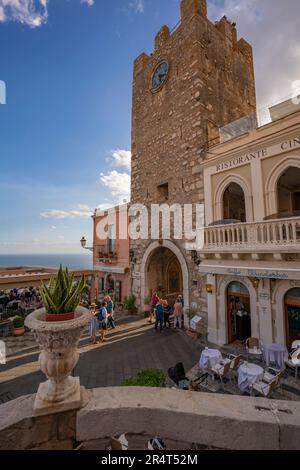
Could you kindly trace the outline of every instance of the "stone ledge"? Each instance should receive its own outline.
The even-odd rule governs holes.
[[[170,441],[194,443],[207,448],[265,450],[275,450],[300,449],[299,437],[300,425],[300,403],[256,398],[216,394],[210,394],[176,390],[127,387],[117,387],[86,390],[82,390],[82,408],[78,411],[69,411],[43,416],[35,416],[33,407],[35,395],[24,396],[0,406],[0,449],[72,449],[75,441],[84,442],[86,446],[92,442],[104,440],[115,434],[126,433],[138,436],[149,436],[157,434]]]
[[[189,441],[206,446],[212,446],[225,449],[293,449],[300,447],[299,443],[293,436],[299,434],[300,420],[300,403],[275,401],[261,398],[255,398],[199,393],[166,389],[128,388],[107,388],[90,390],[89,400],[77,415],[77,441],[85,441],[94,440],[125,432],[135,434],[157,434],[175,441],[185,441],[188,435]]]

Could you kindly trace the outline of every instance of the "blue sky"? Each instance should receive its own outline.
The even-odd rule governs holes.
[[[135,57],[144,51],[150,53],[153,48],[154,36],[164,23],[172,27],[179,21],[179,0],[33,0],[37,10],[26,9],[30,0],[18,0],[20,8],[8,9],[7,4],[19,5],[17,1],[0,0],[0,80],[5,81],[7,89],[7,105],[0,105],[0,209],[1,213],[0,236],[0,253],[57,252],[80,252],[79,240],[84,233],[91,241],[93,224],[89,216],[95,207],[113,203],[126,196],[126,186],[129,180],[132,64]],[[261,105],[288,95],[291,81],[300,79],[299,57],[300,53],[297,19],[300,12],[299,0],[288,0],[289,15],[285,15],[282,0],[216,0],[209,2],[209,17],[214,20],[226,12],[229,18],[237,22],[239,33],[254,44],[257,76],[258,100]],[[266,47],[269,40],[272,45],[276,41],[276,54]],[[275,39],[273,34],[280,22],[277,15],[281,19],[281,28]],[[278,64],[281,49],[285,58]],[[111,184],[117,181],[117,188]]]

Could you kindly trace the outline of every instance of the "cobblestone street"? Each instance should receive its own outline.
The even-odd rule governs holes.
[[[75,375],[80,376],[81,384],[88,388],[111,386],[119,386],[125,378],[132,376],[139,370],[150,367],[167,369],[180,361],[184,363],[185,369],[188,370],[197,363],[201,352],[201,344],[193,340],[180,330],[167,329],[160,333],[154,331],[154,326],[149,324],[144,319],[118,326],[116,330],[110,330],[107,336],[108,341],[102,344],[92,345],[87,337],[82,339],[80,345],[80,358],[75,370]],[[38,352],[36,351],[24,352],[10,358],[5,366],[0,366],[0,397],[5,401],[19,396],[36,392],[40,382],[45,380],[44,374],[39,370],[38,359]]]

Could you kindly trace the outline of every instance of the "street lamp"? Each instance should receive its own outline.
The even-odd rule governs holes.
[[[83,235],[80,241],[82,248],[87,250],[92,251],[94,250],[93,247],[88,247],[86,246],[87,242],[86,238]]]

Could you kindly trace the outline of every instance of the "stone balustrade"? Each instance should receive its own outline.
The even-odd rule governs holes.
[[[238,251],[241,252],[264,252],[298,252],[300,249],[300,217],[293,217],[295,218],[279,219],[253,223],[241,223],[225,225],[218,225],[205,228],[204,235],[204,252],[226,252],[230,253]]]
[[[171,449],[190,449],[193,443],[204,448],[259,450],[299,449],[300,411],[300,403],[265,399],[260,398],[201,393],[163,388],[115,387],[89,390],[81,389],[81,405],[77,410],[59,411],[43,416],[36,415],[33,408],[35,396],[31,395],[18,398],[0,406],[0,449],[72,449],[82,443],[84,448],[103,449],[108,444],[110,436],[125,433],[132,436],[140,436],[146,442],[148,436],[160,435]]]

